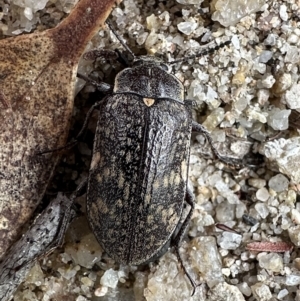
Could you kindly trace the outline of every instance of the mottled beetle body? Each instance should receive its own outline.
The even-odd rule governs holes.
[[[136,57],[121,39],[116,35],[120,42],[133,58],[133,64],[119,73],[116,77],[113,88],[103,82],[97,83],[80,74],[80,77],[95,84],[99,90],[107,94],[103,100],[96,103],[89,111],[85,125],[94,107],[99,107],[99,115],[88,182],[87,203],[88,221],[97,239],[109,256],[122,264],[141,264],[162,255],[169,243],[174,246],[179,261],[195,292],[197,285],[185,267],[179,251],[180,242],[191,218],[194,208],[193,193],[187,189],[191,131],[202,132],[208,140],[215,155],[223,160],[214,147],[210,136],[206,129],[192,120],[192,101],[184,100],[184,88],[181,82],[167,71],[169,67],[157,58],[148,56]],[[115,58],[128,65],[128,60],[118,51],[96,50],[88,53],[86,58],[91,59],[98,57],[111,59]],[[204,53],[173,61],[170,65],[202,55]],[[183,214],[184,203],[189,204],[189,211]],[[216,49],[229,44],[225,42]],[[84,125],[78,136],[83,132]]]
[[[165,66],[151,58],[147,57],[141,59],[134,64],[132,68],[127,68],[118,74],[116,78],[113,93],[105,98],[101,103],[92,160],[89,177],[87,200],[87,212],[90,225],[95,235],[105,251],[118,262],[126,264],[140,264],[154,257],[172,237],[181,219],[186,194],[190,143],[192,125],[190,101],[184,102],[184,88],[177,78],[165,71]]]

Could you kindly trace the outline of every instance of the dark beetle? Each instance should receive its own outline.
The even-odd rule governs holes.
[[[179,255],[178,246],[190,219],[194,208],[193,195],[187,188],[191,133],[193,129],[208,134],[202,126],[192,121],[192,102],[184,99],[184,88],[181,82],[174,76],[167,72],[168,66],[158,59],[146,55],[138,58],[134,58],[132,66],[121,71],[117,76],[112,91],[107,85],[102,83],[98,84],[101,90],[110,93],[103,100],[94,106],[99,106],[99,115],[88,182],[87,205],[87,212],[89,223],[98,241],[106,252],[119,263],[138,265],[155,258],[169,242],[174,246],[183,268],[195,290],[196,285],[186,270]],[[185,201],[190,205],[190,211],[184,219],[182,215]]]

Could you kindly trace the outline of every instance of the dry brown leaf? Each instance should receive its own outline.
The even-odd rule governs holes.
[[[78,61],[88,42],[94,34],[104,23],[116,0],[81,0],[76,6],[70,15],[57,27],[40,33],[36,33],[0,40],[0,112],[1,116],[0,149],[0,259],[20,233],[22,227],[32,214],[43,195],[58,159],[58,153],[52,153],[38,157],[36,154],[41,151],[54,149],[65,144],[68,132],[73,106],[74,90]]]

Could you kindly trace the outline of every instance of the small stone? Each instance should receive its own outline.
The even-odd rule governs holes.
[[[94,295],[97,297],[101,297],[106,295],[108,291],[108,287],[104,286],[101,286],[99,287],[95,290]]]
[[[235,50],[236,49],[240,49],[240,41],[238,35],[233,35],[231,39],[231,42]]]
[[[252,1],[242,0],[230,1],[232,0],[217,0],[215,4],[215,11],[212,16],[212,20],[220,22],[223,26],[227,27],[236,24],[239,20],[245,16],[258,11],[264,4],[263,0]]]
[[[85,286],[90,287],[94,285],[94,283],[90,278],[86,277],[82,277],[80,280]]]
[[[274,77],[272,76],[274,75],[268,75],[263,79],[262,79],[261,83],[263,88],[265,88],[269,89],[274,85],[276,81]]]
[[[300,275],[295,275],[291,274],[286,276],[286,280],[285,284],[288,286],[296,286],[300,284]]]
[[[264,284],[259,282],[252,286],[251,285],[251,289],[256,300],[261,301],[267,301],[271,300],[272,296],[272,294],[268,286]]]
[[[289,46],[287,49],[287,51],[285,57],[285,62],[294,64],[299,62],[300,57],[300,53],[298,47],[296,46]]]
[[[260,105],[264,105],[268,102],[270,95],[270,91],[267,89],[259,89],[257,93],[257,98],[258,102]],[[272,83],[271,87],[273,85]]]
[[[71,256],[67,253],[62,253],[61,255],[60,253],[60,258],[63,263],[67,263],[71,261],[72,261],[72,260]]]
[[[263,203],[256,203],[255,206],[256,211],[258,212],[262,219],[265,219],[269,214],[269,210],[267,205]]]
[[[207,297],[206,301],[245,301],[245,299],[239,289],[234,285],[230,285],[225,282],[223,282],[216,285],[216,286],[209,290],[208,295],[208,299]]]
[[[231,273],[230,269],[228,268],[223,268],[222,270],[222,274],[227,277],[229,277]]]
[[[247,116],[251,119],[256,120],[262,123],[266,123],[267,121],[266,114],[261,112],[256,111],[254,108],[248,108],[246,111]]]
[[[246,205],[242,202],[241,202],[237,204],[236,205],[236,212],[235,212],[236,214],[235,215],[237,219],[241,219],[247,209]],[[241,189],[237,190],[240,191],[240,190]]]
[[[288,233],[290,238],[294,245],[297,245],[295,246],[300,247],[300,226],[298,225],[296,226],[295,226],[288,228]]]
[[[244,295],[248,297],[251,296],[251,289],[248,284],[249,283],[243,282],[241,284],[240,282],[237,286],[242,293]]]
[[[291,74],[287,73],[286,73],[279,75],[276,79],[276,81],[272,89],[273,93],[279,95],[280,95],[284,92],[291,87],[292,83],[292,79]]]
[[[258,188],[264,188],[262,187],[266,186],[266,180],[258,178],[251,178],[248,180],[248,184],[253,187]]]
[[[257,258],[259,262],[259,266],[270,271],[277,273],[281,272],[283,268],[283,260],[281,256],[279,254],[275,253],[271,253],[267,254],[263,253],[259,253],[261,254],[258,254]]]
[[[299,225],[300,225],[300,212],[296,209],[293,208],[291,212],[291,218],[293,222]]]
[[[241,97],[241,98],[234,100],[234,108],[237,110],[241,112],[247,107],[248,103],[247,99],[245,97]]]
[[[112,269],[108,269],[110,270],[106,270],[102,277],[101,276],[100,283],[101,285],[113,288],[116,288],[119,280],[118,273],[118,272]]]
[[[222,273],[222,265],[215,238],[210,236],[201,236],[203,237],[198,237],[192,240],[190,249],[190,253],[192,264],[193,262],[194,269],[200,273],[209,287],[212,287],[218,283],[224,281]]]
[[[209,116],[206,119],[203,123],[203,126],[210,132],[216,128],[222,121],[224,118],[224,113],[225,113],[223,108],[218,108],[214,110],[213,110]]]
[[[219,222],[225,222],[229,221],[234,220],[235,214],[235,205],[229,203],[224,201],[225,202],[220,203],[216,208],[216,220]]]
[[[184,41],[184,39],[181,35],[177,34],[177,36],[176,34],[172,41],[173,43],[178,45],[182,45]]]
[[[288,189],[289,181],[285,176],[281,174],[277,174],[277,175],[273,177],[270,179],[268,184],[270,188],[277,192],[281,192],[286,190]]]
[[[223,232],[221,236],[219,237],[218,238],[218,243],[222,249],[233,250],[237,249],[240,245],[242,240],[242,236],[239,234],[231,232]]]
[[[217,92],[209,86],[207,88],[207,95],[206,93],[207,100],[206,102],[210,103],[214,102],[214,101],[218,96]]]
[[[233,85],[242,86],[245,82],[245,72],[242,70],[238,70],[238,72],[234,75],[232,79],[232,83]]]
[[[211,134],[211,136],[213,140],[213,141],[220,142],[225,142],[226,140],[226,134],[224,130],[215,129]]]
[[[288,127],[289,123],[288,118],[291,113],[291,110],[281,110],[277,108],[274,108],[273,110],[269,112],[269,115],[267,119],[268,121],[268,125],[269,125],[275,130],[284,130],[288,129]]]
[[[156,44],[158,40],[158,36],[156,32],[154,31],[156,30],[151,30],[145,42],[145,47],[149,54],[155,54],[156,51],[154,47],[152,46]]]
[[[36,262],[34,266],[32,268],[28,274],[26,278],[26,282],[28,283],[32,283],[37,286],[39,286],[43,283],[44,275],[44,274],[38,262]]]
[[[247,154],[251,149],[251,144],[241,140],[236,140],[238,141],[233,141],[230,146],[230,150],[235,154],[239,156],[241,158]]]
[[[287,104],[290,109],[299,109],[300,107],[300,84],[293,84],[291,88],[285,92],[284,98]]]
[[[32,20],[33,18],[33,13],[31,8],[30,7],[26,7],[24,10],[24,15],[28,20]]]
[[[148,301],[153,301],[162,300],[167,301],[180,300],[184,300],[186,295],[191,293],[190,283],[186,276],[184,272],[181,268],[178,262],[176,255],[171,253],[172,252],[167,252],[160,258],[158,264],[157,263],[148,276],[147,286],[143,293],[144,297]],[[193,250],[192,244],[185,244],[180,246],[180,253],[182,257],[184,262],[191,262],[191,264],[186,266],[188,268],[195,268],[195,272],[199,269],[197,261],[194,263],[194,256],[189,252]],[[196,295],[198,296],[201,290],[196,290]],[[191,260],[185,259],[186,257],[191,255]],[[189,287],[188,292],[190,293],[187,293],[187,286]],[[198,250],[194,250],[194,252],[198,252]],[[194,274],[193,272],[192,277],[195,277]],[[194,278],[195,280],[198,278]],[[124,298],[121,300],[125,300]]]
[[[300,270],[300,258],[299,257],[294,259],[293,264],[297,270]]]
[[[287,21],[288,19],[287,9],[286,5],[281,5],[279,9],[279,13],[280,17],[283,21]]]
[[[152,14],[146,18],[147,25],[147,29],[151,31],[151,30],[155,30],[159,29],[159,23],[157,17],[153,14]]]
[[[260,201],[265,202],[269,199],[270,195],[268,189],[264,188],[266,187],[261,187],[263,188],[258,189],[256,193],[256,198]]]
[[[277,298],[283,300],[284,297],[288,296],[289,292],[287,289],[282,289],[284,290],[280,290],[277,296]]]
[[[139,35],[136,39],[137,44],[139,45],[143,45],[145,42],[149,34],[150,33],[145,32],[141,34],[139,34]]]
[[[242,218],[245,224],[246,223],[248,225],[253,226],[257,224],[258,223],[257,219],[254,218],[254,217],[244,214],[242,217]]]
[[[297,44],[299,40],[299,39],[298,35],[294,34],[291,34],[289,35],[287,40],[289,44]]]
[[[77,273],[80,269],[80,268],[78,265],[74,267],[72,266],[70,266],[66,268],[58,268],[58,272],[60,273],[62,277],[68,280],[72,279]]]
[[[65,249],[66,253],[68,253],[72,258],[75,263],[87,268],[92,268],[95,263],[99,261],[100,261],[102,255],[102,251],[100,246],[95,237],[92,233],[90,233],[82,238],[79,243],[75,244],[68,244]]]
[[[293,137],[295,138],[285,139],[281,138],[276,140],[265,143],[262,153],[276,166],[277,164],[279,170],[290,178],[291,178],[292,182],[296,183],[300,183],[300,137]]]
[[[196,22],[182,22],[177,25],[178,29],[178,30],[187,35],[189,35],[195,31],[195,30],[198,26]]]
[[[273,56],[273,52],[268,50],[263,51],[260,55],[259,60],[260,63],[267,63]]]
[[[278,38],[278,36],[272,33],[271,34],[270,33],[264,41],[265,46],[266,45],[275,46],[276,44],[276,42]]]

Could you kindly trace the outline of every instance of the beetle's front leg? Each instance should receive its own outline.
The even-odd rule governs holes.
[[[35,154],[38,156],[47,154],[73,147],[74,146],[77,144],[79,139],[87,127],[88,125],[88,123],[93,112],[96,108],[100,106],[102,101],[98,101],[91,107],[87,113],[84,123],[81,129],[77,135],[74,140],[69,142],[63,146],[54,149],[48,150],[44,150],[37,153]],[[38,157],[37,158],[38,160]]]
[[[227,164],[237,166],[241,166],[243,162],[242,163],[243,160],[238,159],[225,156],[221,155],[217,149],[214,145],[210,134],[205,127],[198,123],[194,121],[192,121],[192,131],[202,133],[206,138],[207,139],[214,154],[218,159],[226,163]]]
[[[127,67],[130,65],[127,59],[123,54],[122,52],[117,49],[116,50],[100,49],[94,49],[96,50],[91,50],[87,52],[83,55],[83,58],[87,60],[91,60],[95,61],[96,59],[100,59],[108,61],[117,61],[126,67]]]
[[[194,196],[192,192],[188,189],[187,188],[185,200],[188,205],[190,205],[190,210],[188,214],[182,224],[179,231],[176,235],[172,240],[171,242],[174,247],[177,257],[183,269],[191,284],[193,288],[192,295],[193,296],[195,292],[197,286],[194,280],[187,270],[184,264],[179,251],[179,246],[191,219],[195,207]]]
[[[88,51],[82,55],[85,60],[93,60],[93,61],[97,59],[112,60],[117,60],[119,55],[118,54],[116,51],[107,49],[96,49]]]
[[[97,88],[97,90],[104,93],[108,93],[112,92],[113,88],[112,86],[104,82],[99,82],[94,80],[89,77],[79,73],[77,73],[77,77],[80,78],[93,85]]]

